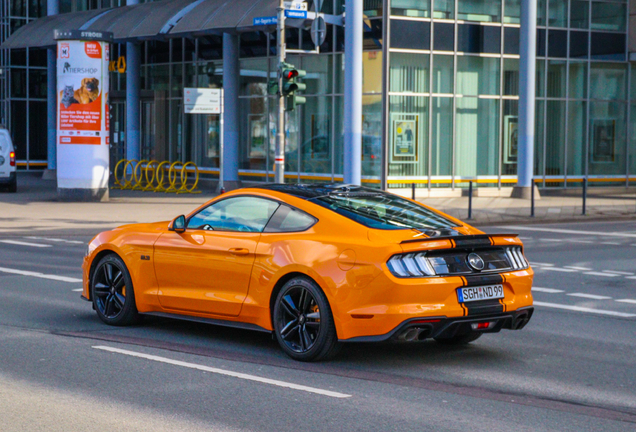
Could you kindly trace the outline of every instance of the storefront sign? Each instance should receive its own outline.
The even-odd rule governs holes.
[[[221,89],[197,88],[184,88],[184,112],[187,114],[220,114],[221,112],[222,98]]]
[[[99,189],[107,188],[109,172],[108,121],[108,101],[109,83],[108,76],[109,44],[101,41],[71,40],[58,40],[57,77],[58,110],[57,127],[57,154],[58,188]]]
[[[124,56],[120,56],[117,60],[110,61],[109,63],[109,67],[108,68],[109,72],[116,72],[122,74],[126,72],[126,60]]]
[[[253,24],[254,26],[267,25],[273,25],[277,24],[278,20],[276,16],[271,16],[267,17],[257,17],[253,18]]]

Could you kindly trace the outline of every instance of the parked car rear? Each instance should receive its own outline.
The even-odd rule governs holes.
[[[0,187],[5,188],[10,192],[17,192],[16,164],[15,151],[8,129],[0,129]]]

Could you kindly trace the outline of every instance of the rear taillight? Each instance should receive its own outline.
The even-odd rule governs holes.
[[[15,158],[15,152],[11,151],[13,152],[10,152],[10,166],[14,166],[16,165]]]

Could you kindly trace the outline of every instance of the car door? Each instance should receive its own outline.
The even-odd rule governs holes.
[[[279,206],[279,202],[252,196],[234,196],[214,202],[189,218],[185,232],[181,233],[167,231],[160,236],[154,247],[154,258],[155,270],[159,286],[158,295],[161,306],[170,310],[229,316],[237,316],[246,297],[257,245],[262,232],[270,217]]]

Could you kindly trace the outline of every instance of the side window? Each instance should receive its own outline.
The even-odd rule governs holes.
[[[217,230],[224,231],[258,232],[262,232],[271,217],[279,206],[279,203],[271,200],[254,197],[244,196],[239,196],[218,201],[205,208],[189,219],[187,229]]]
[[[317,222],[317,219],[299,210],[286,205],[281,205],[268,223],[264,231],[265,233],[288,232],[299,232],[307,230]]]

